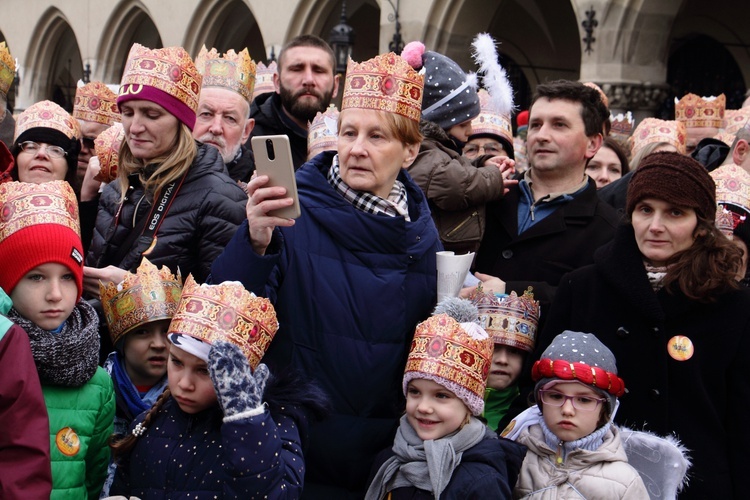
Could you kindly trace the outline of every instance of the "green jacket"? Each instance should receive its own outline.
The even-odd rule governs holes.
[[[106,476],[110,455],[108,440],[113,430],[115,407],[114,391],[110,376],[100,366],[92,378],[84,385],[78,388],[43,385],[42,388],[48,411],[50,426],[50,444],[53,488],[51,500],[75,499],[98,499]]]

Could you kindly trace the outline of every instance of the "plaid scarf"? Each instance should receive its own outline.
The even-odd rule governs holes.
[[[340,172],[338,154],[333,159],[327,178],[332,187],[337,191],[350,203],[356,208],[367,213],[380,214],[384,214],[393,217],[403,216],[408,221],[410,221],[408,209],[407,196],[406,190],[402,182],[396,180],[389,194],[387,200],[376,195],[369,193],[355,190],[347,185],[340,176]]]

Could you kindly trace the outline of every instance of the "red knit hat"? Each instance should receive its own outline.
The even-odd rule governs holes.
[[[78,207],[74,192],[66,181],[53,181],[40,184],[13,182],[0,184],[0,261],[7,263],[0,269],[0,287],[10,294],[24,275],[37,266],[49,263],[58,263],[69,268],[75,277],[79,299],[82,293],[83,261],[83,252],[78,215]]]

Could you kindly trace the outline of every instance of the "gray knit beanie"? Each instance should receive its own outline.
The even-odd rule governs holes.
[[[556,336],[532,368],[532,379],[537,381],[534,392],[538,404],[541,410],[541,400],[538,396],[540,390],[550,382],[558,380],[562,382],[569,381],[577,381],[589,386],[608,399],[608,415],[613,411],[617,398],[625,392],[624,382],[618,377],[615,356],[595,335],[567,330]]]

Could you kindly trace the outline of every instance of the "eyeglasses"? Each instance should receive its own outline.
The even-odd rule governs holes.
[[[89,137],[84,137],[81,139],[82,145],[82,146],[91,150],[95,148],[95,138]]]
[[[556,407],[562,407],[568,399],[570,400],[574,408],[577,410],[588,412],[595,411],[602,402],[607,400],[603,398],[594,398],[587,396],[569,396],[553,390],[540,390],[541,399],[544,404]]]
[[[504,149],[500,144],[496,143],[486,143],[486,144],[479,146],[475,144],[469,144],[465,146],[463,151],[465,156],[477,156],[480,149],[484,151],[484,154],[493,155],[493,156],[500,155],[504,154]]]
[[[62,158],[68,154],[62,147],[51,145],[45,143],[41,144],[31,141],[26,141],[20,144],[21,150],[25,153],[32,154],[36,155],[43,147],[50,158]]]

